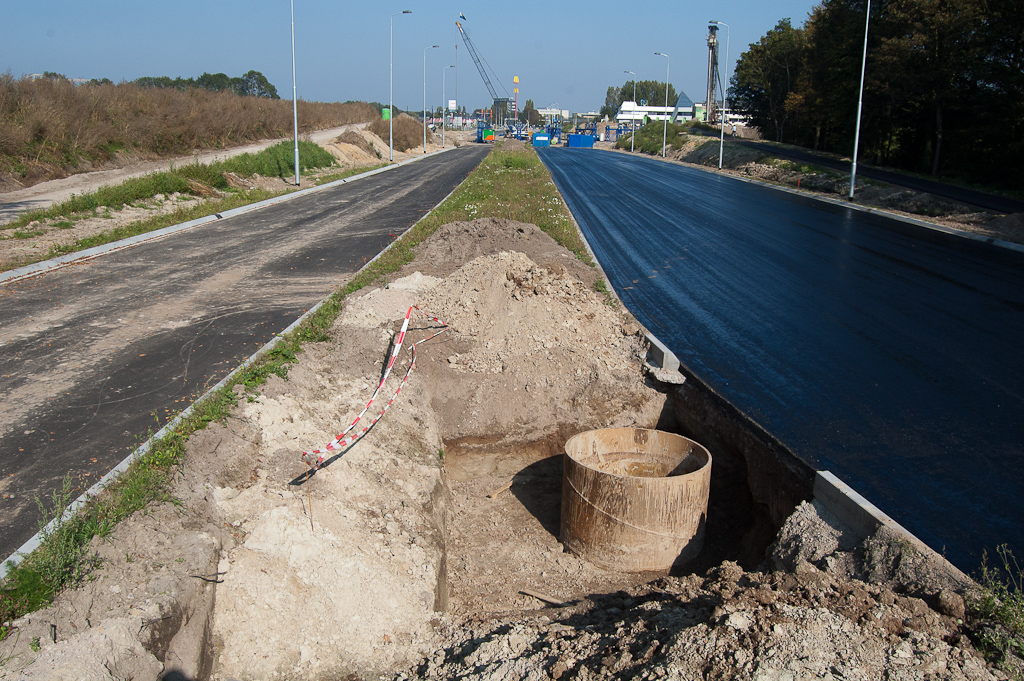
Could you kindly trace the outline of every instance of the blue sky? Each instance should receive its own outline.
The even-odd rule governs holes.
[[[633,78],[623,70],[633,70],[639,80],[665,78],[666,59],[655,55],[656,50],[670,55],[670,82],[699,102],[706,88],[707,20],[717,19],[730,25],[729,64],[782,18],[789,17],[797,27],[805,20],[814,0],[710,0],[704,3],[663,1],[570,3],[559,0],[497,3],[483,0],[414,0],[352,3],[326,0],[294,0],[298,97],[318,101],[389,101],[389,21],[392,14],[409,8],[413,14],[394,17],[394,102],[399,108],[418,109],[423,105],[424,48],[437,43],[441,48],[427,50],[426,77],[428,107],[441,104],[442,68],[457,62],[459,103],[473,109],[490,103],[487,92],[453,23],[464,13],[467,20],[462,22],[478,50],[511,95],[513,76],[520,76],[520,107],[528,97],[540,108],[551,105],[574,111],[596,110],[602,106],[607,88]],[[19,76],[51,70],[75,78],[109,78],[116,82],[147,76],[194,77],[206,72],[239,76],[252,68],[263,73],[286,99],[292,93],[289,0],[91,0],[0,0],[0,71]],[[455,98],[456,69],[445,74],[445,98]]]

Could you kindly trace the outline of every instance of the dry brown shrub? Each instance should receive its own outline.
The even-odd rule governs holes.
[[[198,89],[184,91],[139,87],[132,84],[75,84],[65,79],[14,79],[9,73],[0,75],[0,176],[12,177],[24,185],[108,164],[121,151],[144,157],[177,155],[290,135],[293,128],[291,101],[239,96],[226,92],[216,93]],[[379,114],[374,106],[362,102],[336,103],[298,101],[299,133],[376,119]]]
[[[422,143],[423,130],[422,123],[408,114],[400,113],[393,121],[393,128],[391,132],[394,150],[405,151]],[[378,118],[369,125],[368,129],[386,141],[389,135],[389,126],[388,121]]]
[[[355,146],[371,156],[377,156],[378,154],[369,141],[359,133],[353,130],[346,130],[334,141],[349,144]]]

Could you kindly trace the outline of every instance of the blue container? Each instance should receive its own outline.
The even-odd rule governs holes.
[[[533,147],[550,147],[550,137],[546,134],[542,134],[538,133],[533,136]]]
[[[594,136],[587,134],[570,134],[568,137],[568,147],[573,148],[593,148],[594,140]]]

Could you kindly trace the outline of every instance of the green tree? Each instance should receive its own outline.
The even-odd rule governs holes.
[[[532,126],[536,126],[540,124],[542,118],[535,106],[533,99],[527,99],[522,110],[519,113],[518,120]]]
[[[276,89],[261,72],[250,70],[239,79],[235,86],[235,90],[236,94],[274,99],[280,99]]]
[[[205,72],[196,79],[196,86],[200,88],[215,92],[226,91],[233,91],[233,79],[223,73],[211,74]]]
[[[748,50],[741,54],[730,82],[729,94],[735,109],[746,114],[762,132],[771,131],[778,142],[784,140],[789,114],[786,102],[795,91],[804,61],[805,44],[803,31],[792,27],[789,18],[778,21],[776,26],[757,42],[750,45]]]

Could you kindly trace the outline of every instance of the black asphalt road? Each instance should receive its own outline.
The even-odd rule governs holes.
[[[698,376],[819,470],[828,468],[964,570],[976,570],[983,550],[1005,543],[1024,555],[1024,254],[687,167],[602,151],[553,148],[540,151],[615,289],[628,308]]]
[[[914,176],[873,167],[859,162],[857,170],[858,178],[868,178],[932,194],[970,205],[1001,213],[1017,213],[1024,212],[1024,201]],[[732,140],[732,142],[776,156],[842,171],[850,172],[850,162],[819,154],[812,151],[756,142],[740,140]]]
[[[0,518],[0,559],[15,550],[38,529],[35,497],[48,495],[68,473],[81,490],[91,485],[141,443],[150,428],[154,431],[355,272],[450,193],[485,156],[490,146],[468,145],[369,177],[197,228],[0,287]]]

